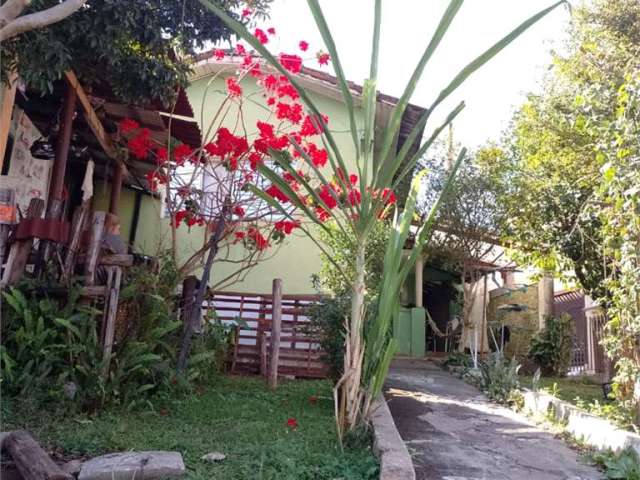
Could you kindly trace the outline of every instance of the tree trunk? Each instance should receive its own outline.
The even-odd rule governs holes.
[[[363,395],[361,387],[362,365],[364,354],[363,329],[364,315],[365,283],[365,245],[359,242],[356,254],[356,274],[352,286],[351,309],[345,343],[344,371],[343,376],[336,386],[340,402],[337,409],[338,413],[337,421],[340,435],[345,432],[353,429],[357,424],[361,411]]]
[[[184,326],[181,348],[178,359],[177,366],[178,373],[182,373],[186,367],[191,347],[193,331],[195,327],[200,320],[201,312],[201,307],[210,277],[212,266],[218,251],[219,243],[222,238],[226,226],[227,216],[229,208],[225,205],[217,222],[215,231],[209,240],[209,250],[200,282],[191,312],[190,321],[186,322]]]

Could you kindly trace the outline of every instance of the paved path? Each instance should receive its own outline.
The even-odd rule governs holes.
[[[475,388],[452,376],[433,363],[421,360],[396,360],[392,366],[385,388],[385,394],[398,429],[412,456],[418,480],[589,480],[604,478],[595,468],[580,463],[577,452],[572,450],[561,440],[538,428],[524,417],[508,409],[493,405]]]

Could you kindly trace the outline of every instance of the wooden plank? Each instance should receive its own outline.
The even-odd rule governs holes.
[[[267,364],[268,358],[267,350],[266,332],[263,331],[260,346],[261,346],[260,353],[260,373],[263,377],[267,378],[268,374],[268,362]]]
[[[9,75],[9,84],[3,87],[2,105],[0,108],[0,172],[3,167],[6,149],[14,104],[15,103],[16,87],[17,76],[15,72],[11,72]]]
[[[278,368],[280,341],[281,327],[282,313],[281,309],[282,305],[282,279],[274,279],[273,282],[272,292],[273,298],[272,309],[271,347],[271,351],[269,373],[269,387],[273,389],[277,388]]]
[[[95,285],[95,276],[101,249],[101,245],[105,226],[106,212],[94,212],[90,229],[90,237],[88,246],[84,272],[86,285]]]
[[[6,449],[11,456],[24,480],[72,480],[72,476],[64,472],[46,453],[27,431],[21,430],[12,433],[4,442]]]
[[[105,379],[108,376],[115,333],[115,326],[118,309],[118,305],[122,274],[122,269],[119,267],[106,267],[112,271],[113,279],[109,294],[108,300],[105,306],[106,311],[105,320],[105,324],[103,344],[103,367],[102,374]]]
[[[72,221],[71,236],[71,240],[66,254],[63,271],[64,278],[68,281],[73,275],[77,254],[90,206],[90,201],[88,200],[83,202],[79,208],[74,213]]]
[[[9,255],[0,285],[5,286],[13,284],[22,278],[33,244],[33,239],[20,240],[13,243],[11,247]],[[44,201],[38,198],[34,198],[30,201],[25,218],[41,218],[44,208]]]

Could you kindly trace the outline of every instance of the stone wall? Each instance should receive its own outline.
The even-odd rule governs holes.
[[[508,357],[515,356],[522,358],[526,356],[528,352],[531,338],[538,330],[538,286],[535,284],[510,290],[505,288],[496,289],[490,292],[490,298],[487,310],[487,318],[490,326],[492,321],[496,325],[503,320],[505,326],[509,326],[510,339],[505,346],[505,353]],[[525,310],[516,312],[510,311],[500,311],[497,307],[507,304],[517,304],[526,306]],[[493,350],[494,343],[490,334],[489,342]],[[499,342],[500,338],[495,338]]]

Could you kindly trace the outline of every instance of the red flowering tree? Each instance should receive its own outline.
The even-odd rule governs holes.
[[[280,179],[287,184],[288,194],[266,177],[260,166],[271,159],[275,152],[295,158],[307,155],[314,169],[324,168],[328,160],[327,151],[316,142],[320,127],[304,110],[297,91],[285,76],[272,69],[265,69],[262,61],[239,44],[234,52],[214,51],[212,57],[221,61],[229,55],[242,58],[241,63],[225,80],[226,94],[215,99],[219,104],[209,125],[203,126],[203,132],[213,132],[198,149],[172,140],[158,141],[151,132],[129,118],[119,124],[120,137],[133,158],[154,160],[158,167],[146,175],[151,190],[164,192],[166,210],[170,218],[172,251],[183,276],[202,267],[201,289],[195,303],[201,302],[215,264],[225,262],[233,264],[232,273],[217,279],[214,289],[239,281],[253,266],[269,257],[279,243],[297,229],[304,229],[293,199],[301,190],[303,182],[310,181],[312,172],[302,164],[295,172],[279,171]],[[248,79],[257,83],[263,91],[268,113],[254,125],[245,125],[243,110],[246,99],[242,85]],[[203,226],[205,233],[202,245],[185,258],[178,257],[179,242],[178,229]],[[290,71],[299,73],[302,67],[302,57],[292,54],[282,54],[279,61]],[[188,355],[190,332],[186,332],[178,366],[183,369]],[[255,36],[262,43],[267,43],[276,30],[255,29]],[[320,193],[334,209],[333,199],[326,189]],[[330,218],[328,212],[316,206],[319,215],[324,219]],[[317,56],[319,62],[327,62],[321,51]],[[327,125],[328,118],[320,114],[319,121]],[[264,199],[264,195],[278,202],[277,206]],[[349,193],[354,201],[356,191]]]

